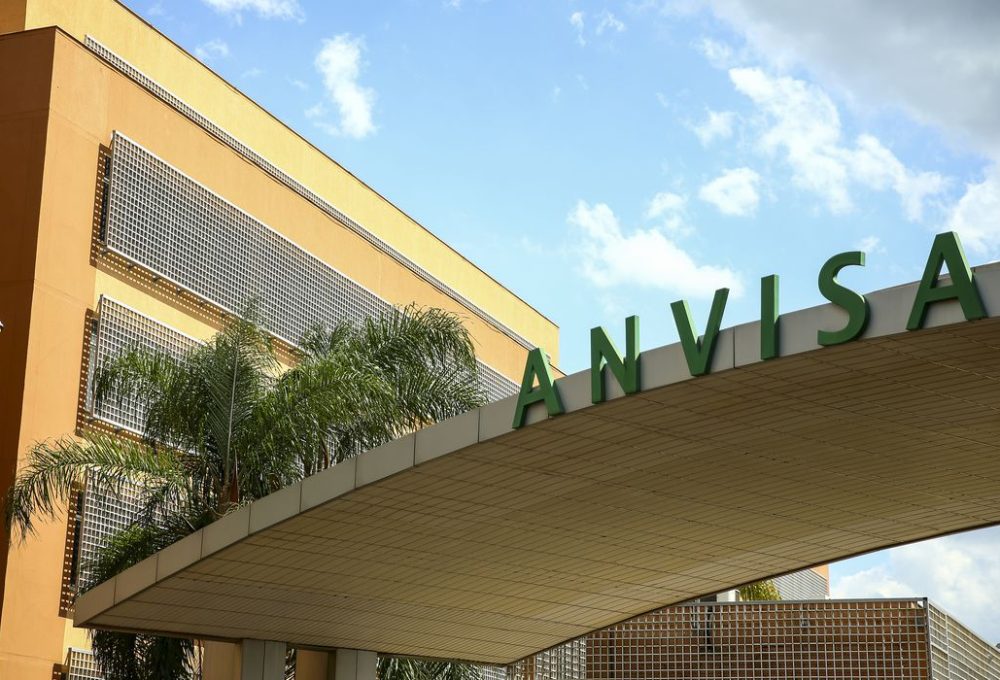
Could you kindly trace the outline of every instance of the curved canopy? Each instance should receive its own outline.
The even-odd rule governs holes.
[[[905,331],[916,283],[869,294],[870,323],[860,340],[821,349],[816,330],[842,328],[846,313],[832,304],[783,315],[780,324],[781,357],[761,362],[759,323],[722,330],[710,374],[692,379],[679,344],[642,353],[642,391],[625,397],[609,377],[609,401],[591,405],[589,370],[557,381],[566,413],[549,419],[541,403],[529,408],[527,427],[512,431],[513,398],[487,406],[383,446],[266,497],[175,544],[80,597],[76,609],[76,625],[214,638],[279,640],[306,647],[335,647],[496,663],[510,662],[579,635],[650,610],[767,577],[906,542],[1000,522],[1000,317],[967,322],[956,300],[932,304],[922,330]],[[976,280],[988,314],[1000,314],[1000,264],[976,268]]]

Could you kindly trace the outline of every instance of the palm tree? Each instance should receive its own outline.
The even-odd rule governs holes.
[[[782,599],[780,593],[772,580],[763,580],[754,583],[748,584],[738,589],[740,599],[744,601],[777,601]]]
[[[5,509],[8,526],[22,540],[32,533],[37,516],[52,518],[81,484],[90,492],[119,495],[129,483],[143,487],[144,507],[135,523],[112,538],[89,568],[91,578],[82,588],[93,586],[236,508],[314,472],[425,425],[479,406],[483,401],[471,337],[455,316],[438,310],[407,307],[358,324],[342,323],[332,328],[315,328],[302,340],[295,367],[283,371],[269,335],[252,319],[232,319],[214,338],[177,359],[160,352],[134,348],[98,367],[92,380],[95,402],[129,402],[146,414],[140,438],[117,437],[95,432],[38,443],[8,492]],[[92,633],[95,657],[107,680],[123,680],[138,677],[178,680],[195,674],[192,641],[98,631]],[[433,667],[394,661],[385,666],[399,679],[440,677],[444,680],[466,680],[469,676],[454,676],[454,664],[444,664],[437,675],[426,675]]]

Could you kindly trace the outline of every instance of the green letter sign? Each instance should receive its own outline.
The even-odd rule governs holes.
[[[541,348],[534,348],[528,354],[524,374],[515,409],[513,423],[513,429],[520,428],[524,423],[527,407],[539,401],[544,401],[549,415],[554,416],[564,413],[564,409],[552,376],[547,356]],[[538,389],[533,388],[536,378],[539,384]]]
[[[671,308],[679,334],[682,347],[691,375],[696,376],[706,374],[709,369],[727,300],[729,292],[729,288],[720,288],[715,293],[704,337],[699,341],[687,302],[682,300],[671,304]]]
[[[632,394],[639,390],[638,360],[639,356],[639,317],[631,316],[625,320],[626,328],[626,355],[623,359],[605,330],[601,327],[591,328],[591,381],[592,403],[600,403],[606,399],[602,369],[606,365],[626,394]]]
[[[986,314],[971,270],[956,232],[945,232],[936,236],[931,249],[922,278],[919,284],[907,326],[907,330],[917,330],[923,326],[928,305],[935,302],[957,298],[967,320],[983,319]],[[949,285],[938,285],[943,264],[947,265],[951,280]]]
[[[831,257],[822,267],[818,279],[819,290],[824,297],[847,311],[849,318],[847,324],[839,331],[818,330],[818,343],[825,346],[840,344],[856,339],[864,330],[868,320],[868,303],[864,296],[845,287],[836,278],[841,269],[847,266],[865,266],[865,253],[860,251],[849,251]]]

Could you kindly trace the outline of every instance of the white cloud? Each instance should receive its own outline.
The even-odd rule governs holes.
[[[586,46],[586,40],[584,34],[585,27],[584,18],[584,13],[581,11],[575,11],[570,15],[569,20],[570,25],[575,29],[577,42],[581,46]]]
[[[733,169],[727,169],[718,177],[702,186],[699,191],[699,198],[713,205],[723,214],[733,216],[749,216],[755,212],[759,203],[759,195],[757,188],[761,180],[760,175],[752,169],[744,167]]]
[[[665,215],[675,213],[681,210],[685,207],[686,201],[684,197],[672,192],[659,192],[651,200],[647,208],[645,215],[646,219],[656,219]]]
[[[208,5],[217,11],[232,17],[238,22],[242,22],[242,12],[251,11],[261,18],[266,19],[296,20],[301,21],[305,19],[304,11],[297,0],[202,0]]]
[[[944,2],[914,2],[910,0],[843,0],[833,3],[803,2],[799,0],[707,0],[716,15],[738,30],[757,53],[780,67],[804,65],[830,85],[881,104],[896,103],[920,121],[941,126],[977,146],[995,158],[1000,158],[1000,125],[996,116],[1000,101],[1000,2],[977,2],[969,5]]]
[[[686,236],[693,233],[693,227],[685,221],[686,197],[672,192],[659,192],[650,201],[644,216],[646,220],[652,221],[656,220],[660,222],[661,227],[670,233],[677,236]]]
[[[1000,166],[994,164],[988,168],[982,181],[967,184],[965,193],[952,208],[947,219],[947,229],[959,232],[964,246],[981,255],[993,255],[1000,251]]]
[[[711,297],[715,289],[728,286],[735,297],[742,295],[743,285],[740,276],[730,268],[700,264],[658,229],[637,229],[628,233],[623,232],[618,219],[607,204],[599,203],[592,205],[580,200],[567,218],[574,231],[576,247],[582,257],[582,274],[596,287],[607,289],[623,286],[635,286],[662,290],[687,298],[707,299]]]
[[[242,78],[247,79],[253,79],[258,78],[266,72],[264,70],[258,67],[251,67],[243,72],[241,75]]]
[[[292,78],[287,78],[288,81],[292,86],[301,91],[305,91],[309,89],[308,84],[304,81],[300,79]]]
[[[863,238],[856,244],[855,249],[870,254],[887,252],[881,243],[881,240],[878,236],[870,235]]]
[[[705,37],[703,37],[694,45],[714,67],[722,69],[728,68],[735,65],[735,57],[733,48],[727,44]]]
[[[853,147],[844,145],[838,109],[828,95],[817,86],[786,76],[778,77],[770,75],[758,68],[735,68],[728,71],[735,88],[754,102],[763,117],[764,129],[759,140],[761,148],[769,154],[781,153],[791,168],[793,182],[801,188],[819,195],[833,214],[849,213],[854,207],[850,192],[852,184],[860,184],[874,190],[892,189],[898,194],[907,218],[914,221],[922,218],[925,199],[944,190],[947,182],[940,174],[931,172],[912,173],[875,137],[865,134],[858,136]]]
[[[370,88],[361,86],[358,81],[360,73],[364,41],[362,37],[356,37],[345,33],[323,41],[322,46],[315,60],[315,67],[321,75],[328,99],[337,109],[340,122],[318,121],[320,127],[331,133],[361,139],[373,133],[377,129],[371,117],[376,93]],[[325,109],[319,109],[315,106],[310,109],[314,119],[325,113]]]
[[[610,11],[604,10],[601,14],[595,32],[597,35],[601,35],[606,31],[619,33],[623,32],[626,28],[625,24],[612,13]]]
[[[830,593],[835,597],[926,596],[946,610],[960,615],[961,621],[991,642],[1000,642],[1000,619],[996,615],[996,603],[1000,597],[1000,528],[991,528],[913,544],[887,551],[885,563],[833,579]]]
[[[215,58],[227,58],[230,53],[228,44],[222,40],[218,38],[206,42],[196,47],[194,51],[195,55],[199,59],[204,62],[210,61]]]
[[[736,113],[728,111],[719,112],[708,109],[706,118],[702,123],[692,126],[692,130],[698,138],[702,145],[706,146],[714,141],[718,139],[727,139],[731,137],[733,133],[733,127],[736,117]]]

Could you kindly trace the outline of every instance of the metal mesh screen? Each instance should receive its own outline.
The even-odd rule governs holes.
[[[783,600],[808,600],[825,599],[829,594],[829,584],[826,578],[810,569],[783,575],[772,580]]]
[[[389,312],[392,305],[332,268],[117,132],[113,141],[105,235],[107,248],[232,313],[243,312],[251,302],[256,304],[265,327],[277,337],[293,345],[316,323],[333,325],[342,320],[357,322]],[[483,385],[490,402],[514,394],[517,385],[480,361]]]
[[[248,160],[330,216],[436,288],[451,297],[526,348],[533,347],[530,342],[452,288],[448,286],[401,253],[373,234],[353,219],[268,161],[158,83],[92,37],[87,35],[85,45],[125,75],[177,110]]]
[[[66,680],[103,680],[103,676],[99,671],[92,653],[90,651],[72,648],[68,651],[66,664],[68,668],[66,676]]]
[[[978,636],[945,612],[930,603],[929,607],[930,627],[931,676],[935,680],[1000,680],[1000,650]]]

